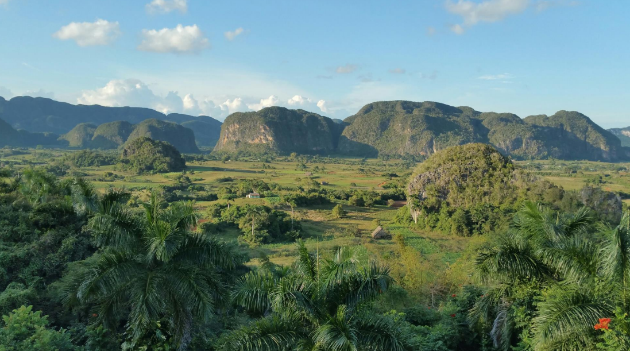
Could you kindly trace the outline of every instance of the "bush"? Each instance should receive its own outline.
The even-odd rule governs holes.
[[[346,212],[341,204],[337,204],[332,210],[332,214],[334,218],[340,219],[345,217],[347,213]]]

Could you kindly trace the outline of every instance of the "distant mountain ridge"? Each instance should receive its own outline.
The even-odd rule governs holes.
[[[428,156],[447,147],[472,143],[490,143],[505,154],[522,159],[537,158],[580,159],[610,161],[630,159],[630,149],[624,148],[616,136],[594,123],[589,117],[575,111],[560,111],[551,116],[541,115],[522,118],[510,113],[479,112],[469,107],[456,107],[434,102],[382,101],[367,104],[356,114],[347,118],[341,123],[326,117],[300,110],[291,110],[280,107],[265,108],[257,112],[237,113],[228,116],[223,125],[220,139],[214,151],[269,151],[285,154],[293,152],[349,155],[363,157],[421,155]]]
[[[58,138],[68,142],[68,147],[99,149],[114,149],[129,143],[132,141],[141,137],[147,137],[155,140],[168,142],[181,152],[186,153],[198,153],[199,150],[195,142],[195,137],[192,130],[176,123],[168,121],[164,121],[156,119],[148,119],[134,125],[126,121],[118,121],[102,124],[97,127],[93,124],[85,123],[79,124],[69,132]]]
[[[78,125],[84,123],[99,126],[106,123],[118,121],[124,121],[134,124],[138,124],[145,120],[152,119],[174,122],[180,124],[193,123],[195,127],[193,131],[196,136],[200,146],[206,146],[213,147],[220,134],[221,122],[207,116],[194,117],[189,115],[172,113],[167,115],[149,108],[127,107],[108,107],[97,105],[74,105],[45,98],[37,98],[21,96],[6,100],[0,96],[0,118],[16,129],[21,129],[31,132],[39,132],[54,133],[59,135],[66,134]]]
[[[627,128],[615,128],[609,129],[610,132],[616,136],[621,140],[622,146],[626,147],[630,147],[630,127],[625,127]]]

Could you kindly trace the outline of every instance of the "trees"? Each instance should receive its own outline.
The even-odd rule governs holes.
[[[242,258],[229,247],[205,235],[191,232],[198,222],[191,203],[174,203],[167,207],[154,192],[149,202],[142,204],[144,216],[136,217],[126,208],[114,199],[104,199],[99,210],[89,222],[89,226],[94,232],[99,251],[96,255],[73,266],[69,275],[64,278],[65,301],[71,305],[80,303],[91,308],[98,323],[115,330],[121,320],[126,322],[127,346],[132,347],[160,324],[169,343],[183,349],[191,339],[191,332],[195,326],[207,322],[225,297],[225,285],[236,268],[242,264]]]
[[[478,255],[476,265],[477,271],[483,281],[490,283],[492,287],[476,304],[469,314],[472,320],[491,326],[491,332],[496,348],[507,350],[519,340],[518,346],[533,350],[580,349],[594,348],[597,340],[593,327],[599,319],[611,316],[616,305],[627,311],[627,281],[630,271],[627,260],[630,255],[629,214],[624,215],[621,225],[613,229],[595,232],[594,219],[588,209],[582,209],[573,214],[561,214],[527,202],[514,218],[510,231],[499,237],[498,242]]]
[[[361,262],[354,250],[347,248],[338,249],[331,258],[321,259],[309,253],[304,244],[299,242],[299,256],[289,274],[279,276],[264,270],[248,273],[238,283],[232,294],[235,302],[253,316],[260,316],[258,320],[225,336],[221,342],[222,350],[284,350],[295,349],[340,350],[405,350],[407,338],[393,319],[369,313],[363,306],[388,289],[392,282],[388,269],[373,262]]]
[[[332,210],[332,214],[334,218],[340,219],[345,217],[347,213],[346,212],[341,204],[337,204]]]
[[[8,315],[3,316],[3,325],[0,329],[0,351],[70,351],[79,350],[71,342],[70,335],[64,330],[56,330],[47,328],[48,324],[48,316],[41,316],[41,311],[33,312],[31,306],[23,306],[14,310]]]

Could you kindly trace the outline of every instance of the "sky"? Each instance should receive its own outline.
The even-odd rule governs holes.
[[[367,103],[388,100],[434,101],[456,106],[469,106],[479,111],[510,112],[523,117],[536,114],[552,114],[560,110],[580,111],[605,128],[630,126],[630,44],[629,0],[392,0],[388,1],[322,0],[229,0],[0,0],[0,96],[7,98],[23,95],[46,97],[75,104],[148,107],[161,111],[213,116],[221,121],[232,112],[257,110],[271,105],[299,108],[342,119],[354,114]]]

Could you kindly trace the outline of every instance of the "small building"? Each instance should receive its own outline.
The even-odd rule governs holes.
[[[251,199],[252,198],[260,198],[260,194],[256,192],[252,192],[254,193],[251,193],[247,195],[246,196],[246,197]]]
[[[391,239],[391,235],[387,232],[384,230],[382,226],[378,226],[371,234],[372,238],[377,239]]]

